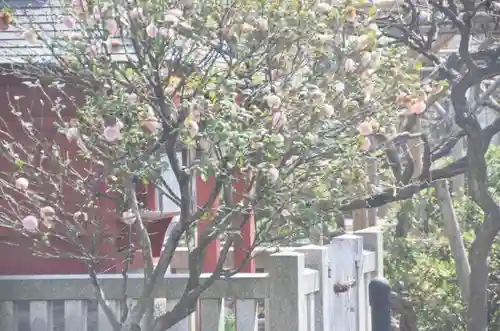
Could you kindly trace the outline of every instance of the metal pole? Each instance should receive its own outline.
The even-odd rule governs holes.
[[[369,301],[371,308],[372,331],[391,331],[391,309],[390,305],[389,298],[391,291],[388,281],[384,278],[375,278],[370,282],[369,287]]]

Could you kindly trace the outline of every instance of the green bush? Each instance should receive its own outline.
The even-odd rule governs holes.
[[[454,261],[450,251],[448,242],[442,231],[442,221],[440,211],[434,199],[433,189],[429,189],[414,199],[414,204],[423,197],[427,203],[427,219],[425,223],[431,225],[414,224],[414,231],[406,238],[395,238],[395,224],[388,224],[384,235],[385,261],[385,274],[395,289],[402,288],[414,304],[419,324],[418,331],[461,330],[466,330],[465,321],[464,305],[457,284]],[[490,255],[489,314],[489,330],[500,330],[500,239],[496,240]],[[481,223],[484,216],[480,208],[467,197],[453,199],[453,203],[459,220],[465,245],[468,249],[474,237],[474,231]],[[500,148],[491,146],[487,154],[488,166],[488,174],[490,181],[490,191],[499,202],[500,200]],[[415,214],[414,210],[409,213]]]

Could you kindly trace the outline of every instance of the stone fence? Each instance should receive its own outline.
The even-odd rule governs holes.
[[[371,330],[368,303],[368,282],[381,274],[382,268],[381,234],[377,229],[366,229],[354,234],[347,234],[334,238],[328,247],[306,246],[295,248],[280,248],[280,252],[261,255],[266,258],[265,273],[242,273],[226,279],[218,280],[200,296],[199,318],[187,318],[170,329],[176,331],[213,331],[217,330],[238,331],[257,331],[259,316],[264,318],[265,330],[274,331],[366,331]],[[52,275],[48,276],[0,276],[0,331],[113,331],[102,308],[96,304],[93,288],[87,275]],[[107,302],[117,316],[127,307],[133,306],[136,299],[140,297],[143,284],[142,274],[129,274],[125,301],[122,276],[117,274],[106,274],[98,276]],[[163,311],[171,309],[183,294],[188,278],[187,274],[177,273],[167,275],[157,283],[154,293],[155,308]],[[232,318],[225,311],[225,300],[235,300],[233,324],[227,322]],[[202,274],[202,280],[207,278],[209,274]],[[259,305],[263,306],[263,311],[258,310]]]

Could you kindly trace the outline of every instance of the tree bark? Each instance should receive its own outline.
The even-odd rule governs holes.
[[[488,257],[494,240],[500,229],[500,225],[498,221],[500,214],[497,210],[487,216],[473,242],[469,254],[469,259],[471,268],[470,281],[470,294],[468,302],[468,331],[483,331],[487,330],[488,324],[488,315],[487,294],[489,270],[488,265]]]
[[[449,242],[455,262],[455,265],[460,291],[465,303],[469,297],[469,281],[471,269],[467,256],[465,246],[462,238],[462,234],[460,228],[455,211],[452,204],[452,199],[449,190],[449,186],[446,180],[442,180],[435,183],[436,194],[442,215],[444,226],[444,232]]]

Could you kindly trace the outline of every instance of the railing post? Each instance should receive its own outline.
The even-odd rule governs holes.
[[[375,252],[376,256],[376,275],[372,278],[378,277],[382,277],[383,273],[383,233],[381,227],[375,226],[371,227],[357,231],[355,234],[361,236],[363,239],[363,249]]]
[[[305,267],[318,270],[320,277],[320,290],[314,294],[315,309],[314,316],[315,316],[314,327],[314,331],[328,331],[330,326],[330,322],[329,320],[331,312],[329,306],[329,297],[332,293],[330,286],[329,288],[328,269],[328,252],[326,247],[313,245],[309,245],[296,249],[297,252],[305,253]]]
[[[383,278],[375,278],[370,282],[369,287],[369,299],[371,308],[372,330],[370,331],[391,331],[391,309],[389,299],[391,289],[387,280]]]
[[[364,319],[366,310],[364,297],[365,289],[363,272],[363,241],[362,237],[351,234],[346,234],[333,238],[328,247],[330,274],[330,308],[332,312],[331,325],[330,330],[363,330],[365,323]]]
[[[304,254],[293,252],[280,252],[270,255],[269,274],[269,306],[266,312],[266,331],[307,331],[307,303],[306,303],[302,279],[305,271],[305,261]]]

